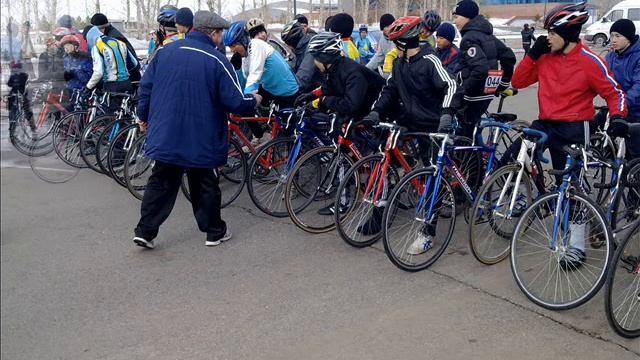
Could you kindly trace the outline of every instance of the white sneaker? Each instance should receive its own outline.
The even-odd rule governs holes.
[[[147,240],[141,237],[136,237],[138,236],[134,237],[132,241],[138,246],[143,247],[148,249],[152,249],[154,248],[154,244],[153,240],[151,240],[147,241]]]
[[[223,242],[230,240],[232,237],[232,232],[227,228],[225,235],[221,238],[217,240],[214,241],[206,240],[205,243],[206,246],[215,246],[219,245]]]
[[[411,245],[406,252],[411,255],[418,255],[427,252],[433,245],[433,240],[432,236],[424,234],[425,233],[420,232],[417,238]]]

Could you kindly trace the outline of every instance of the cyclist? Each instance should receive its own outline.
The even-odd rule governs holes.
[[[437,30],[437,42],[436,53],[443,65],[452,76],[457,75],[459,60],[459,50],[453,42],[456,34],[455,29],[453,25],[445,22],[440,25]]]
[[[74,90],[82,90],[88,82],[92,75],[92,58],[88,53],[79,51],[80,46],[75,36],[71,35],[67,35],[61,39],[60,44],[63,48],[65,53],[64,62],[64,78],[66,82],[66,87],[70,93]]]
[[[184,35],[191,31],[193,24],[193,20],[194,16],[192,11],[188,7],[184,7],[179,9],[176,13],[175,20],[176,27],[179,34],[183,34]]]
[[[357,62],[360,62],[360,55],[358,49],[352,40],[352,35],[354,27],[354,20],[352,16],[346,13],[340,13],[331,17],[331,19],[326,19],[329,26],[329,31],[339,33],[343,43],[343,52],[345,56]]]
[[[544,26],[550,36],[539,36],[530,50],[517,68],[512,79],[514,88],[525,88],[538,82],[539,120],[534,121],[530,127],[545,132],[548,136],[547,145],[549,149],[554,169],[565,169],[566,155],[562,148],[567,145],[576,144],[587,145],[589,140],[589,122],[593,120],[595,112],[593,102],[594,96],[599,95],[607,101],[612,121],[625,118],[627,113],[626,97],[602,60],[588,48],[581,43],[579,37],[582,27],[587,21],[589,16],[583,3],[560,5],[551,10],[545,17]],[[570,224],[570,247],[561,260],[561,266],[566,269],[577,269],[585,260],[585,224]],[[518,151],[520,142],[515,142],[510,151]],[[562,179],[557,176],[555,184],[560,185]]]
[[[462,35],[460,50],[460,59],[458,81],[462,88],[464,95],[463,107],[459,114],[461,119],[461,134],[471,138],[476,124],[489,107],[491,100],[509,87],[516,59],[514,52],[493,35],[493,27],[479,12],[478,4],[471,0],[463,0],[457,3],[454,13],[454,22]]]
[[[393,23],[388,38],[394,42],[399,52],[398,57],[394,62],[392,72],[378,99],[373,106],[373,111],[364,119],[377,124],[382,118],[390,118],[411,131],[437,132],[451,132],[454,112],[460,101],[456,95],[457,87],[456,82],[451,78],[430,46],[419,47],[419,37],[422,32],[423,23],[420,17],[409,16],[400,18]],[[420,231],[420,235],[409,248],[410,254],[419,254],[427,251],[435,232],[426,234]],[[369,226],[365,225],[362,231],[371,234],[379,231],[383,208],[377,208],[372,217]],[[428,162],[426,154],[430,145],[423,139],[419,145],[423,154],[424,163]]]
[[[6,85],[10,88],[10,95],[17,94],[22,94],[22,104],[17,104],[13,101],[9,101],[8,105],[8,109],[11,114],[15,111],[14,106],[22,106],[23,112],[25,117],[29,123],[32,133],[36,133],[36,128],[31,107],[28,91],[26,86],[28,79],[28,74],[22,69],[22,65],[19,61],[11,60],[10,67],[11,74]],[[10,131],[14,131],[15,124],[10,124]],[[13,119],[13,116],[9,117]]]
[[[294,50],[296,60],[293,68],[297,79],[302,91],[309,91],[318,87],[321,83],[321,75],[314,64],[313,57],[308,54],[308,46],[311,35],[305,32],[304,25],[297,20],[293,20],[284,26],[281,35],[281,39]]]
[[[606,56],[606,60],[616,80],[620,85],[621,89],[625,92],[629,110],[628,121],[634,123],[640,122],[640,43],[633,20],[625,19],[619,19],[611,27],[610,31],[611,35],[611,44],[614,50]],[[640,142],[637,138],[635,141],[627,141],[627,158],[640,157]]]
[[[313,36],[317,34],[309,25],[308,18],[301,14],[299,14],[295,16],[295,21],[296,19],[299,23],[303,25],[305,34],[307,34],[311,36]]]
[[[366,66],[370,69],[374,71],[378,71],[378,68],[383,65],[386,56],[391,50],[395,48],[394,44],[388,38],[388,33],[390,26],[396,19],[390,14],[385,14],[380,17],[379,23],[382,34],[379,40],[377,46],[376,52]]]
[[[91,21],[91,25],[96,27],[105,35],[109,37],[123,42],[128,50],[133,56],[136,60],[134,68],[128,69],[130,76],[130,81],[139,81],[141,78],[140,65],[137,60],[138,58],[134,48],[125,36],[117,29],[110,24],[107,18],[103,13],[97,13],[92,16]]]
[[[437,12],[433,10],[429,10],[425,12],[423,20],[423,28],[422,32],[420,36],[420,45],[423,46],[428,45],[435,49],[436,45],[436,39],[434,35],[441,23],[441,18]]]
[[[366,24],[361,24],[359,30],[359,36],[356,42],[356,46],[359,52],[361,63],[366,65],[375,53],[372,45],[368,37],[368,28]]]
[[[247,52],[249,41],[249,36],[245,29],[246,23],[245,21],[238,21],[231,23],[229,29],[225,30],[223,36],[223,45],[229,47],[233,54],[230,61],[237,75],[242,89],[244,89],[246,84],[246,77],[245,73],[248,72],[248,68],[243,70],[243,65],[248,65],[248,62],[243,62],[243,58],[247,57]]]
[[[69,15],[63,15],[58,19],[57,24],[59,28],[66,28],[71,36],[72,34],[77,40],[79,44],[79,51],[84,52],[88,52],[88,45],[82,34],[78,32],[78,30],[73,27],[73,18]],[[65,33],[55,40],[61,40],[62,36],[69,35]]]

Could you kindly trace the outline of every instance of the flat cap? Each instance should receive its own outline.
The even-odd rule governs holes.
[[[193,25],[194,29],[199,30],[229,29],[230,25],[229,22],[215,13],[206,10],[202,10],[196,12],[194,16]]]

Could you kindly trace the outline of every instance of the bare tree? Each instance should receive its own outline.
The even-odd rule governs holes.
[[[241,3],[241,11],[243,14],[246,10],[246,0],[242,0]]]

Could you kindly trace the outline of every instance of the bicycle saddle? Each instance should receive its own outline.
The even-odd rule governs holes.
[[[512,122],[517,120],[517,116],[516,114],[508,113],[504,113],[500,112],[502,113],[491,113],[489,116],[497,121],[506,123],[508,122]]]

